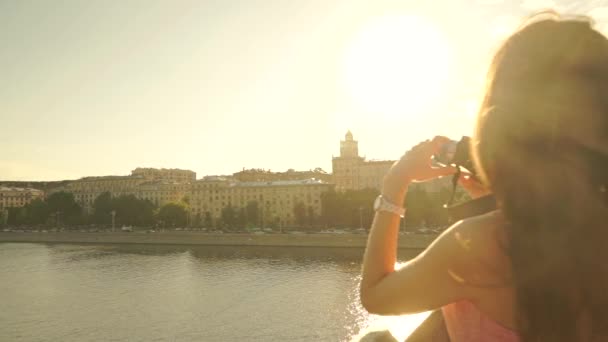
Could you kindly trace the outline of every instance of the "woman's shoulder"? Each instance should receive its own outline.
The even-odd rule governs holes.
[[[445,241],[438,244],[446,246],[453,258],[458,264],[454,266],[454,276],[459,277],[461,281],[469,283],[489,284],[504,283],[510,273],[510,263],[507,253],[507,241],[505,233],[505,222],[499,210],[486,214],[466,219],[458,222],[446,230],[439,239]]]
[[[506,226],[504,218],[500,211],[496,210],[485,214],[465,219],[458,222],[448,229],[449,233],[453,235],[461,244],[467,244],[470,248],[474,248],[480,252],[492,248],[503,246],[506,242],[505,226]]]

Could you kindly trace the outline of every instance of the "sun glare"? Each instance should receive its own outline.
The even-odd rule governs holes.
[[[433,102],[439,97],[448,75],[450,58],[448,45],[441,33],[432,23],[416,16],[384,16],[376,19],[365,25],[355,37],[346,51],[343,74],[344,85],[353,101],[371,114],[378,114],[389,117],[415,115],[429,109]]]

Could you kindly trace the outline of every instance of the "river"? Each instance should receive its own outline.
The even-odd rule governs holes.
[[[398,337],[405,334],[420,320],[421,316],[382,318],[367,314],[358,303],[358,286],[362,249],[352,248],[162,246],[154,245],[91,245],[0,243],[0,327],[0,341],[347,341],[357,334],[368,327],[387,327]]]

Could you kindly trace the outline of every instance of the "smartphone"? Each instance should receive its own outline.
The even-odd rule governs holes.
[[[467,218],[480,215],[496,210],[497,206],[495,198],[493,195],[488,195],[466,202],[452,206],[447,208],[449,216],[455,221],[458,221]]]
[[[454,159],[457,151],[459,141],[450,140],[442,145],[438,153],[433,156],[434,160],[438,163],[445,165],[450,165]]]

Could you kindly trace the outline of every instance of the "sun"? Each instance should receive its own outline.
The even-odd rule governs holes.
[[[444,87],[448,76],[450,57],[448,44],[439,30],[430,22],[420,16],[384,16],[368,22],[356,35],[346,51],[343,67],[343,78],[344,86],[353,102],[369,113],[382,115],[392,118],[399,116],[411,116],[420,115],[437,101]]]

